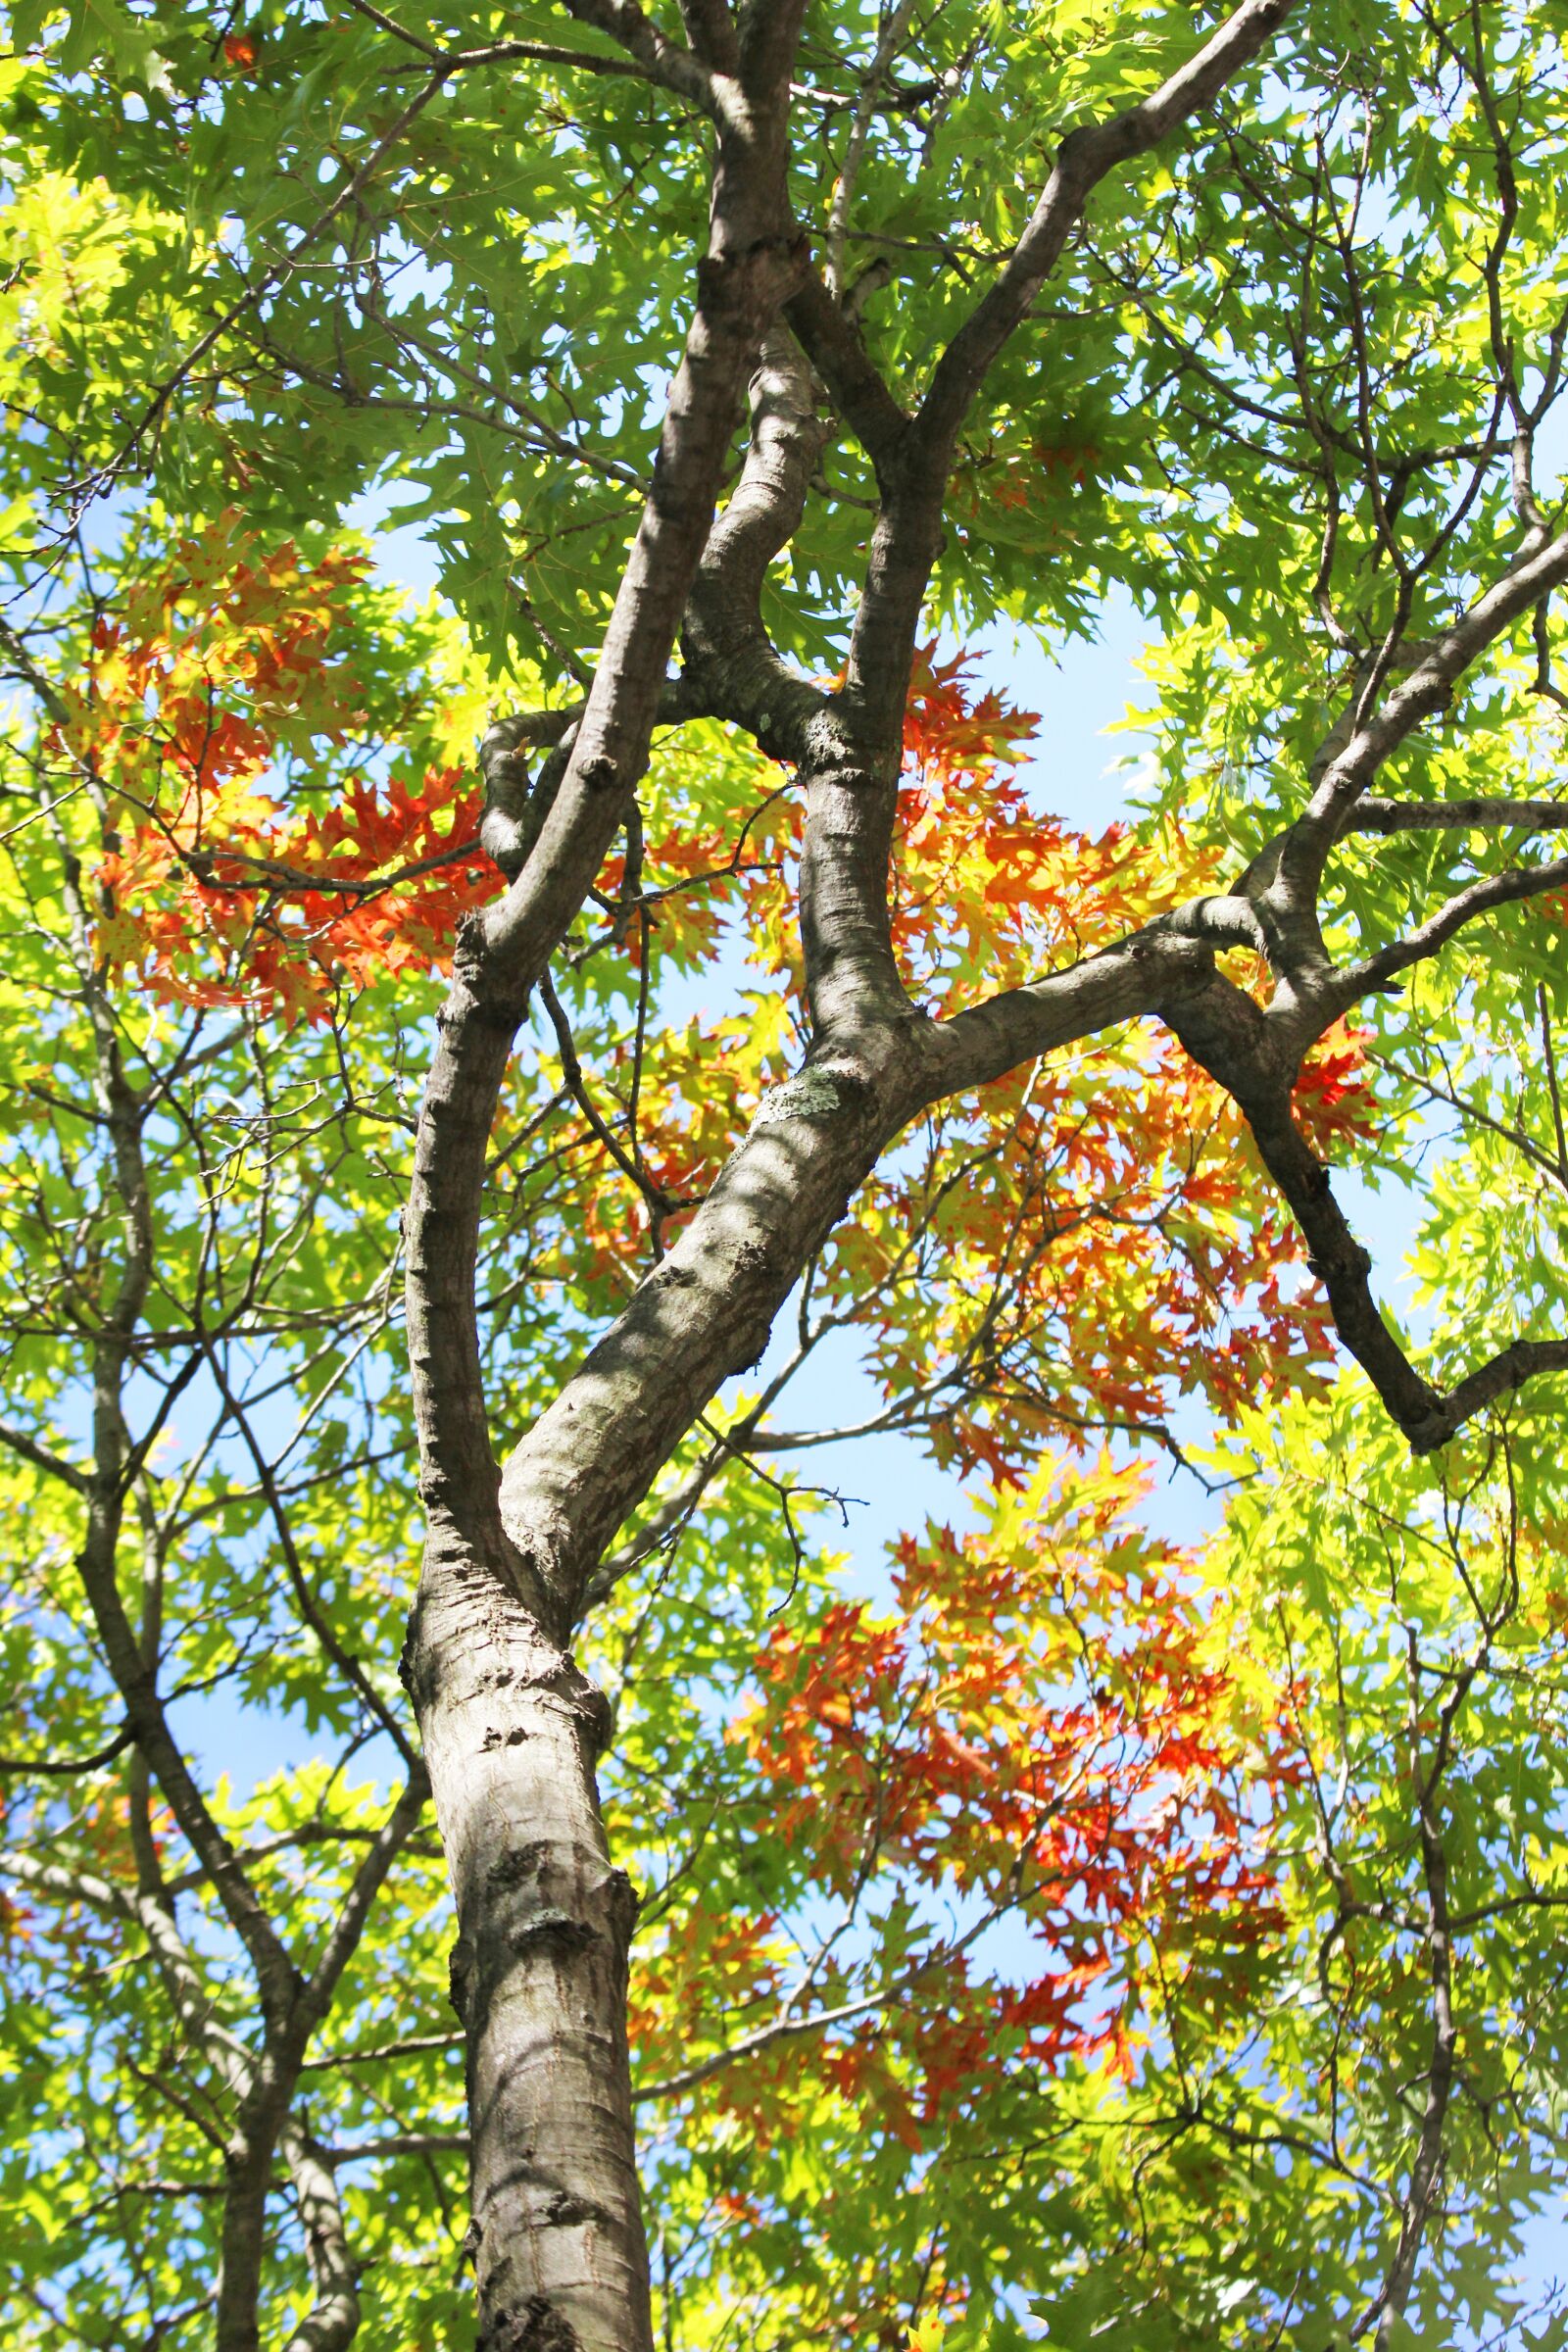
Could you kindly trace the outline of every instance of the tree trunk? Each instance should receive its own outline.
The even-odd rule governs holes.
[[[511,1029],[495,1020],[466,1064],[439,1055],[427,1102],[411,1231],[410,1341],[421,1412],[445,1411],[445,1448],[427,1455],[423,1490],[429,1521],[424,1571],[405,1655],[459,1915],[452,1990],[467,2042],[474,2251],[484,2352],[651,2352],[648,2274],[636,2180],[624,2018],[627,1946],[636,1904],[626,1876],[610,1865],[593,1773],[609,1728],[605,1704],[564,1646],[605,1550],[724,1380],[760,1356],[780,1304],[888,1143],[932,1095],[993,1075],[1025,1054],[1144,1009],[1155,982],[1202,954],[1189,943],[1096,957],[942,1031],[900,999],[890,952],[868,930],[870,876],[883,870],[894,769],[880,777],[882,805],[839,767],[806,778],[808,869],[826,841],[838,870],[805,891],[820,1042],[801,1073],[772,1091],[695,1217],[514,1451],[500,1483],[485,1441],[471,1305],[476,1198],[437,1209],[425,1170],[458,1132],[485,1139]],[[858,1035],[852,1017],[869,1000],[874,1019]]]
[[[606,1701],[491,1569],[437,1559],[425,1569],[404,1667],[417,1708],[458,1913],[451,1998],[466,2031],[474,2256],[483,2352],[653,2352],[647,2264],[636,2175],[625,2026],[626,1954],[637,1902],[626,1875],[610,1864],[593,1771],[610,1727]]]

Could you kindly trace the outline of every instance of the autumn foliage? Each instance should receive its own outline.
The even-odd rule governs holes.
[[[1228,1410],[1265,1376],[1278,1386],[1324,1359],[1324,1323],[1279,1211],[1263,1206],[1236,1109],[1166,1036],[1139,1029],[1000,1080],[975,1102],[939,1108],[879,1172],[818,1271],[819,1297],[858,1321],[877,1376],[947,1459],[1014,1481],[1043,1440],[1085,1429],[1161,1427],[1188,1387]],[[100,949],[110,966],[164,1000],[319,1019],[337,992],[444,966],[461,922],[497,885],[476,848],[478,794],[450,764],[408,776],[393,747],[368,737],[347,607],[364,580],[362,558],[332,553],[308,565],[290,545],[264,552],[228,518],[179,547],[176,565],[96,629],[88,671],[69,688],[58,753],[109,791],[117,844],[98,866]],[[634,921],[609,919],[589,952],[617,960],[646,1004],[650,978],[740,951],[756,979],[743,1013],[649,1036],[646,1011],[605,1037],[601,1068],[612,1103],[638,1109],[633,1149],[666,1239],[707,1189],[767,1086],[785,1076],[801,1038],[794,877],[800,813],[779,770],[720,760],[670,763],[651,780],[642,892]],[[973,660],[925,650],[911,685],[897,857],[895,937],[912,994],[936,1015],[978,985],[1004,987],[1101,946],[1206,880],[1214,865],[1167,829],[1150,843],[1121,823],[1091,839],[1037,811],[1017,764],[1037,720],[975,682]],[[616,1185],[587,1187],[572,1247],[585,1281],[612,1279],[643,1250],[647,1201]],[[1315,1141],[1362,1132],[1370,1103],[1354,1039],[1315,1055],[1299,1093]],[[614,907],[627,881],[618,858],[604,875],[604,905]]]
[[[100,948],[110,967],[129,971],[154,994],[194,1005],[231,1005],[316,1016],[338,986],[367,987],[386,972],[430,968],[449,956],[459,921],[486,896],[492,877],[474,854],[480,799],[460,770],[440,767],[409,781],[387,747],[366,742],[362,692],[344,646],[354,641],[348,601],[368,568],[361,556],[334,552],[308,565],[291,543],[266,552],[229,517],[175,549],[173,568],[130,597],[121,616],[97,623],[87,672],[67,689],[56,753],[109,793],[119,844],[99,863]],[[312,808],[313,788],[290,793],[294,762],[311,772],[325,752],[345,768],[327,805]]]
[[[815,2082],[869,2110],[914,2151],[952,2104],[979,2099],[1019,2059],[1050,2074],[1076,2058],[1129,2077],[1138,2063],[1140,1977],[1148,1966],[1205,1972],[1214,2001],[1251,1984],[1250,1952],[1277,1927],[1260,1774],[1272,1734],[1250,1747],[1180,1553],[1145,1536],[1128,1516],[1147,1491],[1147,1475],[1101,1457],[1087,1465],[1048,1456],[1022,1494],[996,1501],[967,1535],[935,1526],[898,1545],[890,1610],[847,1598],[828,1607],[807,1635],[781,1625],[758,1658],[758,1693],[729,1732],[748,1764],[746,1815],[786,1848],[819,1911],[843,1923],[811,1988],[811,2005],[844,2021],[806,2055],[780,2041],[726,2069],[710,2094],[759,2132],[776,2132]],[[785,1989],[790,1950],[772,1914],[712,1919],[694,1910],[642,1972],[634,2027],[654,2072],[673,2071],[717,2008],[745,2020]]]

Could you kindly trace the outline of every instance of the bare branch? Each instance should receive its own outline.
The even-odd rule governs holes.
[[[1380,767],[1422,721],[1446,706],[1460,678],[1481,655],[1555,588],[1568,581],[1568,532],[1562,532],[1526,560],[1511,566],[1436,640],[1416,666],[1375,713],[1359,718],[1347,744],[1327,767],[1304,813],[1293,829],[1292,863],[1315,887],[1330,846],[1346,829],[1351,810]]]
[[[23,1777],[73,1777],[101,1770],[121,1755],[133,1743],[134,1733],[127,1727],[121,1730],[109,1742],[89,1756],[63,1760],[0,1756],[0,1775]]]
[[[816,371],[826,385],[837,410],[871,460],[884,489],[909,420],[870,357],[859,328],[813,269],[807,268],[800,286],[785,305],[785,316]]]
[[[1568,1189],[1568,1151],[1560,1141],[1556,1159],[1538,1147],[1530,1137],[1481,1108],[1478,1104],[1426,1076],[1372,1051],[1367,1057],[1403,1083],[1412,1086],[1433,1102],[1442,1102],[1459,1113],[1462,1118],[1489,1131],[1510,1145],[1543,1173]],[[1549,1079],[1549,1035],[1547,1031]]]
[[[329,2071],[348,2066],[391,2062],[408,2056],[446,2052],[463,2046],[464,2036],[460,2031],[449,2034],[409,2037],[368,2049],[335,2052],[305,2060],[300,2072]]]
[[[1568,802],[1540,799],[1478,798],[1428,803],[1401,802],[1368,797],[1357,803],[1346,833],[1393,834],[1408,830],[1468,829],[1514,827],[1538,830],[1568,829]]]
[[[90,1491],[91,1475],[51,1450],[26,1433],[8,1423],[0,1422],[0,1444],[38,1469],[72,1488],[74,1492],[84,1495]]]
[[[883,80],[906,36],[917,0],[900,0],[883,15],[875,51],[861,82],[829,213],[824,281],[834,302],[842,303],[844,295],[844,258],[850,216],[867,137]]]
[[[1417,1826],[1427,1899],[1426,1945],[1432,1992],[1432,2030],[1422,2123],[1400,2214],[1397,2242],[1380,2294],[1353,2333],[1359,2333],[1376,2320],[1375,2352],[1390,2352],[1407,2304],[1421,2248],[1441,2189],[1446,2126],[1454,2081],[1458,2032],[1452,2000],[1453,1932],[1448,1903],[1448,1868],[1437,1796],[1453,1718],[1468,1690],[1471,1676],[1465,1673],[1444,1711],[1437,1751],[1429,1772],[1422,1772],[1418,1730],[1421,1708],[1416,1628],[1406,1628],[1410,1698],[1407,1731],[1411,1781],[1417,1791]]]
[[[635,1136],[632,1152],[623,1147],[600,1114],[589,1094],[568,1020],[547,971],[540,976],[539,993],[555,1033],[565,1085],[598,1142],[642,1197],[650,1221],[650,1234],[656,1257],[662,1254],[661,1228],[663,1220],[677,1204],[650,1180],[635,1155]]]
[[[563,0],[563,5],[577,22],[604,33],[627,53],[645,78],[674,91],[716,121],[728,120],[732,109],[723,81],[715,79],[689,50],[668,38],[633,0]]]
[[[902,716],[914,633],[941,537],[945,500],[957,434],[997,357],[1027,315],[1058,262],[1096,185],[1111,171],[1151,149],[1175,126],[1207,104],[1261,49],[1290,14],[1296,0],[1245,0],[1191,59],[1139,104],[1103,122],[1075,128],[1062,140],[1045,189],[1009,261],[944,350],[914,418],[890,455],[884,497],[847,663],[848,687],[877,733],[891,735]]]
[[[328,2011],[338,1980],[360,1943],[371,1907],[395,1860],[417,1826],[429,1796],[428,1779],[422,1763],[416,1762],[398,1798],[356,1870],[347,1894],[316,1965],[304,1986],[293,2028],[301,2045]]]
[[[466,2153],[470,2144],[466,2133],[397,2133],[363,2142],[334,2146],[322,2151],[325,2163],[334,2168],[347,2164],[404,2154]]]
[[[1499,907],[1568,888],[1568,856],[1537,866],[1506,869],[1484,877],[1447,901],[1439,910],[1405,936],[1355,964],[1340,968],[1324,992],[1324,1001],[1337,1014],[1348,1009],[1362,997],[1381,988],[1413,965],[1433,956],[1465,925]]]
[[[1378,1308],[1370,1284],[1371,1262],[1334,1198],[1329,1175],[1296,1125],[1290,1098],[1297,1065],[1261,1010],[1246,993],[1215,972],[1198,988],[1177,989],[1161,1006],[1161,1013],[1192,1056],[1223,1085],[1242,1108],[1268,1172],[1279,1187],[1308,1245],[1310,1268],[1325,1286],[1338,1334],[1371,1380],[1382,1401],[1417,1455],[1437,1450],[1481,1409],[1542,1373],[1568,1368],[1568,1342],[1516,1340],[1444,1394],[1416,1369]]]
[[[832,2010],[780,2019],[730,2044],[681,2072],[659,2082],[634,2086],[634,2100],[639,2104],[680,2096],[733,2064],[786,2040],[797,2039],[891,2007],[903,1997],[906,1986],[902,1984]]]
[[[521,39],[506,39],[467,50],[446,50],[407,28],[368,0],[349,0],[349,7],[448,74],[517,61],[540,63],[602,75],[651,81],[679,91],[707,109],[704,99],[695,97],[685,78],[667,72],[651,70],[645,57],[612,57]],[[582,9],[571,10],[585,21],[591,21]],[[676,58],[684,53],[674,48]]]

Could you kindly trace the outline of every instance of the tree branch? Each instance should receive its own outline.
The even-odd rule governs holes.
[[[97,1751],[85,1757],[63,1760],[0,1756],[0,1775],[28,1778],[39,1777],[74,1777],[102,1769],[121,1755],[133,1743],[135,1734],[126,1726]]]
[[[461,2031],[448,2034],[410,2037],[364,2050],[339,2051],[304,2060],[301,2073],[330,2071],[349,2066],[389,2062],[408,2056],[446,2052],[462,2046],[465,2038]]]
[[[348,0],[354,11],[449,74],[510,62],[536,62],[598,74],[657,82],[689,96],[691,92],[664,74],[651,72],[645,61],[630,57],[610,57],[523,39],[506,39],[465,51],[442,48],[407,28],[368,0]]]
[[[1568,534],[1567,530],[1507,570],[1444,632],[1376,712],[1358,717],[1347,743],[1327,766],[1305,811],[1291,829],[1290,872],[1298,887],[1316,889],[1329,851],[1347,828],[1351,811],[1379,768],[1423,720],[1445,707],[1459,679],[1476,659],[1555,588],[1568,581]]]
[[[1435,1451],[1477,1412],[1537,1374],[1568,1367],[1568,1342],[1515,1341],[1444,1394],[1415,1368],[1376,1304],[1370,1283],[1372,1263],[1333,1196],[1329,1174],[1297,1127],[1290,1101],[1297,1063],[1261,1010],[1245,992],[1215,972],[1198,989],[1177,990],[1159,1006],[1162,1016],[1194,1058],[1229,1092],[1245,1114],[1265,1166],[1284,1197],[1308,1245],[1310,1269],[1324,1285],[1338,1334],[1372,1382],[1382,1401],[1417,1455]]]
[[[0,1422],[0,1444],[41,1471],[69,1486],[80,1495],[90,1492],[91,1475],[53,1452],[27,1434],[9,1423]]]
[[[904,39],[913,15],[916,0],[896,0],[892,7],[883,11],[875,52],[861,81],[832,199],[827,227],[827,252],[824,275],[827,292],[838,305],[845,299],[844,261],[850,216],[866,141],[882,81]]]
[[[735,489],[712,524],[689,596],[682,626],[682,688],[710,714],[742,725],[770,757],[801,761],[832,710],[832,699],[781,660],[761,620],[761,597],[767,570],[800,526],[812,474],[830,429],[818,416],[812,372],[786,325],[779,322],[765,333],[749,389],[750,430],[747,458]]]
[[[740,55],[733,18],[727,0],[680,0],[680,13],[693,53],[706,65],[720,73],[735,74],[739,72]]]
[[[914,635],[941,539],[943,514],[956,438],[994,361],[1027,315],[1062,254],[1094,188],[1112,170],[1152,148],[1171,129],[1210,101],[1261,49],[1290,13],[1297,0],[1246,0],[1183,67],[1144,100],[1107,121],[1079,127],[1066,134],[1034,213],[1008,262],[944,350],[914,417],[893,452],[847,665],[848,689],[878,734],[889,733],[902,719]]]
[[[415,1761],[401,1794],[356,1869],[347,1893],[314,1969],[305,1983],[293,2028],[301,2047],[329,2009],[339,1978],[358,1947],[374,1901],[392,1866],[418,1824],[429,1796],[428,1778],[422,1762]]]
[[[420,1122],[409,1217],[409,1326],[426,1506],[434,1547],[484,1560],[507,1581],[520,1573],[495,1513],[496,1471],[486,1426],[473,1302],[478,1219],[489,1132],[512,1042],[526,997],[589,892],[647,759],[670,654],[712,519],[741,392],[761,336],[798,272],[784,190],[782,149],[760,158],[748,130],[739,131],[722,121],[711,189],[710,249],[700,265],[697,307],[667,402],[651,490],[617,592],[594,679],[556,793],[527,859],[502,901],[462,933]],[[606,14],[627,38],[642,39],[640,13],[604,0]]]
[[[892,467],[909,421],[868,353],[858,325],[834,297],[816,270],[808,267],[798,289],[785,304],[785,317],[812,366],[825,384],[837,411],[870,459],[884,492],[890,486]]]
[[[1568,802],[1542,799],[1479,798],[1424,803],[1402,802],[1369,797],[1357,803],[1345,832],[1390,835],[1408,830],[1466,829],[1516,827],[1540,831],[1568,828]]]
[[[574,20],[603,33],[630,56],[644,78],[670,89],[715,121],[725,121],[730,111],[724,88],[681,43],[670,41],[633,0],[560,0]]]
[[[1028,313],[1057,260],[1095,186],[1113,169],[1149,151],[1180,123],[1208,104],[1261,50],[1291,13],[1296,0],[1245,0],[1194,55],[1147,98],[1109,120],[1073,129],[1061,141],[1053,171],[1021,238],[998,279],[958,329],[939,361],[915,419],[912,437],[922,462],[940,465],[944,486],[950,454],[957,432],[996,357]]]
[[[1382,988],[1403,971],[1434,955],[1465,925],[1497,908],[1568,887],[1568,856],[1537,866],[1507,869],[1482,878],[1447,901],[1439,910],[1405,936],[1352,965],[1338,968],[1322,993],[1323,1004],[1336,1018],[1366,995]]]
[[[1149,1013],[1185,981],[1204,978],[1212,969],[1212,951],[1201,943],[1152,926],[1107,950],[951,1016],[930,1030],[927,1048],[928,1088],[922,1102],[986,1085],[1026,1062],[1079,1039]]]

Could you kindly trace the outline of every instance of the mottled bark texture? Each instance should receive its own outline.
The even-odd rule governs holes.
[[[888,880],[907,682],[959,434],[990,367],[1050,278],[1096,184],[1202,109],[1269,42],[1291,0],[1247,0],[1166,83],[1121,115],[1070,131],[1018,247],[943,353],[912,415],[876,370],[835,277],[816,273],[787,209],[785,163],[797,7],[690,0],[682,49],[623,0],[569,0],[651,82],[705,111],[714,127],[711,230],[646,511],[581,710],[507,721],[486,748],[495,842],[510,887],[462,940],[420,1124],[408,1233],[410,1333],[429,1542],[404,1663],[423,1738],[460,1922],[452,1988],[467,2043],[475,2271],[486,2352],[652,2352],[624,2029],[624,1980],[636,1900],[607,1848],[594,1783],[607,1713],[566,1647],[614,1535],[726,1378],[760,1358],[778,1308],[882,1152],[922,1106],[1111,1025],[1162,1015],[1237,1099],[1311,1245],[1342,1330],[1416,1446],[1439,1442],[1482,1398],[1544,1363],[1511,1351],[1445,1397],[1409,1363],[1371,1298],[1365,1262],[1290,1113],[1291,1090],[1307,1048],[1384,969],[1334,967],[1319,930],[1316,894],[1332,847],[1358,819],[1395,826],[1398,804],[1364,802],[1380,766],[1520,611],[1568,575],[1568,539],[1534,542],[1437,645],[1380,656],[1324,746],[1301,818],[1228,887],[1070,968],[934,1023],[907,1000],[892,949]],[[793,768],[807,809],[800,905],[811,1039],[804,1069],[770,1095],[697,1215],[500,1470],[491,1451],[479,1369],[473,1286],[486,1152],[507,1059],[525,1006],[633,806],[656,716],[717,716]],[[874,467],[880,497],[844,684],[828,693],[790,670],[766,636],[760,601],[767,569],[797,528],[825,439],[840,430],[857,436]],[[1275,996],[1263,1009],[1218,976],[1215,950],[1242,942],[1270,957]],[[1474,897],[1441,911],[1404,953],[1430,954],[1484,906]],[[750,380],[750,454],[720,516],[713,513]],[[514,751],[556,739],[547,789],[525,791]]]
[[[451,1963],[452,2002],[465,2029],[472,2150],[472,2245],[485,2343],[501,2352],[565,2352],[569,2346],[644,2345],[649,2339],[648,2278],[635,2177],[624,2019],[627,1949],[636,1904],[629,1880],[609,1861],[593,1773],[609,1725],[605,1702],[488,1564],[452,1562],[424,1584],[410,1681],[424,1735],[460,1924]]]

